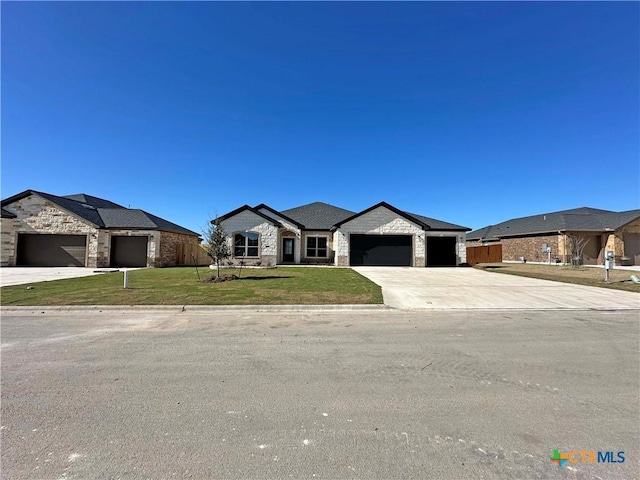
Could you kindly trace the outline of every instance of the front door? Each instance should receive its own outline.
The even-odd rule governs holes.
[[[294,262],[294,238],[283,238],[282,250],[283,252],[283,262]]]

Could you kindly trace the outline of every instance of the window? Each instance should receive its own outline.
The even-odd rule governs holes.
[[[327,237],[307,237],[306,257],[320,257],[327,258]]]
[[[259,236],[257,233],[247,232],[245,233],[237,233],[234,237],[234,257],[258,257],[258,252]]]

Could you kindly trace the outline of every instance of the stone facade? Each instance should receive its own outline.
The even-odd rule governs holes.
[[[17,220],[8,218],[2,218],[0,226],[0,252],[1,266],[8,266],[15,265],[16,261],[15,254],[16,256],[16,238],[17,240],[16,228]]]
[[[243,260],[247,264],[252,265],[258,262],[263,265],[269,264],[274,265],[278,262],[279,240],[278,227],[262,217],[248,210],[245,210],[223,221],[222,226],[228,236],[228,242],[233,256],[228,260],[236,264]],[[254,257],[236,258],[233,254],[233,238],[236,233],[245,233],[246,231],[259,234],[258,253],[258,257]]]
[[[37,195],[30,195],[3,208],[17,215],[17,219],[3,219],[3,231],[6,220],[11,220],[11,224],[8,229],[8,234],[3,234],[2,257],[2,266],[12,266],[16,264],[17,237],[19,233],[46,234],[87,235],[86,250],[86,266],[95,268],[100,266],[97,261],[98,243],[98,229],[72,214],[61,210],[51,202]]]
[[[425,232],[422,226],[407,219],[383,205],[377,208],[344,223],[336,231],[324,230],[302,230],[296,225],[269,209],[261,208],[258,212],[274,219],[273,223],[248,208],[240,209],[231,216],[226,216],[221,225],[227,234],[229,244],[233,251],[233,238],[236,233],[253,232],[259,234],[259,257],[244,258],[245,264],[251,264],[283,263],[283,238],[294,238],[294,264],[323,264],[341,266],[349,266],[349,240],[351,234],[394,235],[404,235],[411,236],[413,253],[412,266],[424,267],[426,258],[426,235],[454,237],[456,241],[456,263],[460,264],[466,262],[465,233],[456,231],[441,231]],[[327,257],[315,257],[307,256],[307,245],[309,237],[325,237],[327,241]],[[236,264],[243,258],[232,258],[229,263]],[[275,221],[281,225],[274,225]]]
[[[413,257],[412,266],[425,267],[425,232],[421,227],[409,221],[395,213],[385,207],[380,207],[341,225],[339,229],[334,233],[333,244],[335,251],[335,266],[349,266],[349,235],[354,234],[411,235],[413,239]]]
[[[16,266],[17,239],[19,233],[79,235],[87,235],[85,266],[92,268],[104,268],[110,266],[111,239],[116,236],[148,236],[147,267],[176,265],[176,246],[181,243],[188,244],[199,244],[198,236],[167,232],[156,230],[100,229],[80,218],[60,208],[37,194],[33,194],[2,207],[16,215],[16,219],[3,218],[1,226],[1,247],[0,251],[2,266]]]
[[[275,263],[283,263],[283,245],[282,238],[294,238],[294,263],[298,265],[301,261],[303,245],[302,240],[302,233],[299,227],[291,222],[267,209],[263,208],[258,211],[272,218],[275,218],[283,226],[278,231],[277,254]]]

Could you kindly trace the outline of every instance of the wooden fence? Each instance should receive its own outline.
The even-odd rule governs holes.
[[[479,263],[489,263],[502,262],[502,244],[494,244],[494,245],[470,247],[466,248],[467,263],[473,266]]]
[[[176,247],[176,261],[178,266],[208,265],[212,262],[206,254],[204,250],[200,245],[190,244],[178,244]]]

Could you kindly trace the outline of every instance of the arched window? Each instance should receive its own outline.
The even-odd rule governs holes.
[[[236,233],[234,239],[234,257],[259,257],[259,235],[256,233],[250,232]]]

